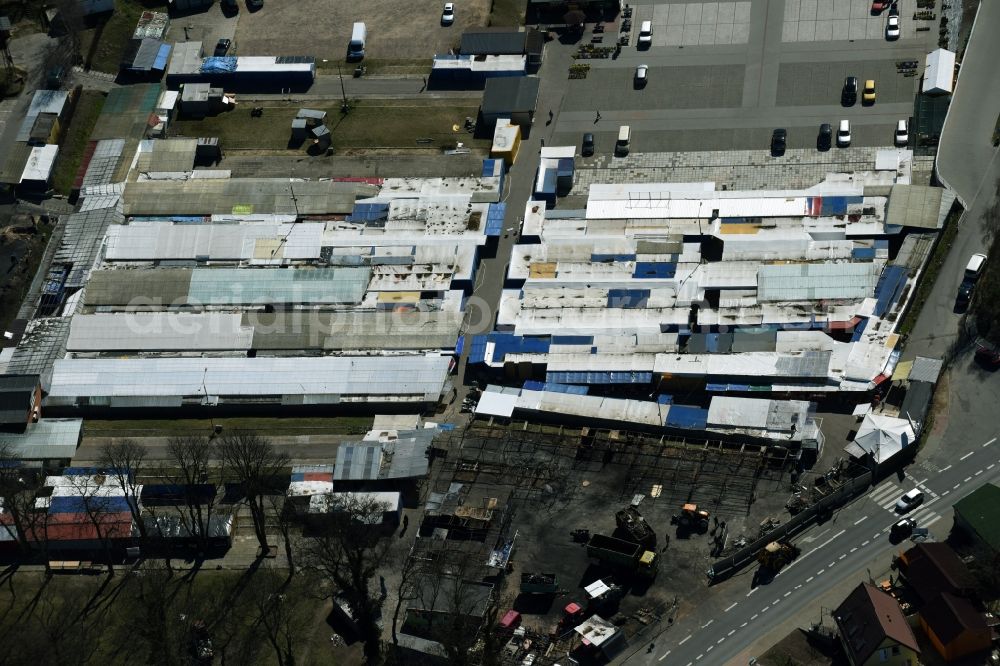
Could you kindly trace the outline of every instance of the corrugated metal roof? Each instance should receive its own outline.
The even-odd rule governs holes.
[[[872,296],[878,279],[877,264],[869,263],[811,263],[807,264],[761,265],[758,274],[758,297],[760,301],[795,301],[829,299],[862,299]]]
[[[15,139],[18,142],[27,142],[30,138],[32,128],[39,115],[45,113],[60,115],[63,110],[68,99],[69,91],[40,89],[35,91]]]
[[[48,396],[59,398],[126,396],[316,396],[378,399],[396,396],[435,401],[440,396],[452,359],[444,356],[269,358],[206,358],[64,359],[55,361]]]
[[[106,257],[108,261],[163,260],[183,259],[204,261],[213,260],[248,261],[252,263],[280,263],[283,259],[294,260],[319,259],[324,228],[324,223],[306,223],[278,225],[262,224],[232,225],[203,225],[156,223],[133,223],[128,225],[117,225],[108,229]]]
[[[914,381],[922,381],[930,383],[936,383],[943,366],[943,360],[917,356],[914,360],[912,368],[909,374],[909,380]]]
[[[74,315],[67,346],[67,351],[160,351],[243,350],[250,349],[253,337],[253,328],[242,325],[243,316],[239,314],[223,313],[117,313],[109,314]]]
[[[33,181],[48,182],[56,159],[59,152],[59,145],[48,144],[43,146],[37,146],[33,147],[29,155],[21,177],[21,182],[28,181]]]
[[[83,423],[82,419],[54,419],[42,418],[37,422],[29,425],[24,432],[4,433],[1,440],[12,448],[12,454],[17,458],[25,460],[70,459],[74,456],[81,437]]]

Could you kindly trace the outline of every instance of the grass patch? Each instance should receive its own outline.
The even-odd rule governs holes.
[[[256,431],[266,434],[280,436],[319,434],[362,434],[370,429],[373,423],[373,416],[343,416],[342,417],[232,418],[200,419],[88,420],[84,423],[87,437],[108,437],[172,435],[181,434],[205,434],[210,433],[213,425],[221,425],[225,432],[241,429]]]
[[[916,323],[938,276],[959,229],[959,219],[962,213],[962,207],[956,202],[946,218],[944,225],[933,251],[919,282],[916,292],[898,329],[898,333],[902,335],[909,335]]]
[[[60,150],[59,157],[54,169],[53,178],[53,187],[58,192],[68,196],[71,190],[91,133],[101,112],[105,99],[105,93],[98,91],[82,91],[76,103],[71,120]]]
[[[523,24],[525,18],[526,4],[524,0],[492,0],[491,9],[488,21],[489,26],[519,26]]]
[[[143,12],[149,10],[167,12],[167,4],[166,0],[115,0],[115,11],[110,14],[99,17],[94,27],[84,30],[80,35],[82,56],[86,67],[98,71],[115,74],[119,71],[122,54],[127,43],[134,33],[139,19]]]
[[[489,141],[475,140],[465,130],[454,131],[455,126],[461,128],[466,117],[476,117],[479,106],[469,103],[457,104],[452,100],[366,100],[353,100],[351,112],[343,116],[338,106],[315,106],[328,112],[327,122],[335,150],[362,148],[450,148],[459,140],[471,147],[489,147]],[[264,117],[257,119],[249,117],[249,107],[240,107],[236,110],[200,120],[178,120],[173,123],[174,134],[191,137],[208,136],[219,137],[224,150],[267,150],[284,153],[302,154],[307,146],[297,147],[289,145],[291,122],[302,105],[282,103],[264,107]]]

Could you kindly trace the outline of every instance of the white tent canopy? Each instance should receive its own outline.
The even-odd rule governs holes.
[[[948,50],[940,48],[927,55],[922,86],[922,92],[928,94],[950,94],[953,90],[955,74],[956,54]]]
[[[858,458],[871,455],[875,462],[879,465],[915,442],[916,438],[914,431],[908,420],[869,413],[865,417],[852,443],[844,449],[852,456]]]

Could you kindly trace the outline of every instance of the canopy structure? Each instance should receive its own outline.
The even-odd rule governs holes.
[[[844,449],[854,457],[859,458],[871,455],[875,462],[879,465],[915,442],[916,438],[913,428],[909,420],[869,413],[865,417],[855,437],[854,441]]]

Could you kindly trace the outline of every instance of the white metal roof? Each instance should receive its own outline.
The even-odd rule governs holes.
[[[831,299],[862,299],[872,295],[878,279],[878,266],[873,263],[820,263],[761,265],[758,276],[758,296],[761,301],[797,301]]]
[[[48,395],[57,397],[148,396],[339,395],[364,397],[415,396],[435,401],[441,393],[451,360],[445,356],[374,356],[370,357],[306,357],[208,358],[59,359],[55,361]]]
[[[251,349],[253,339],[253,328],[242,324],[242,315],[237,313],[142,313],[126,313],[75,315],[72,320],[67,347],[67,351],[166,351],[231,350]]]
[[[174,224],[158,222],[146,223],[138,222],[127,225],[113,225],[108,229],[106,259],[110,261],[128,261],[182,259],[228,260],[232,261],[247,260],[257,263],[279,262],[283,259],[299,260],[320,258],[323,223],[277,224]]]
[[[927,54],[921,92],[933,94],[952,93],[955,75],[956,54],[946,49],[940,48]]]
[[[33,147],[31,151],[21,176],[20,182],[33,181],[48,182],[57,156],[59,152],[59,145],[47,144],[46,145]]]

